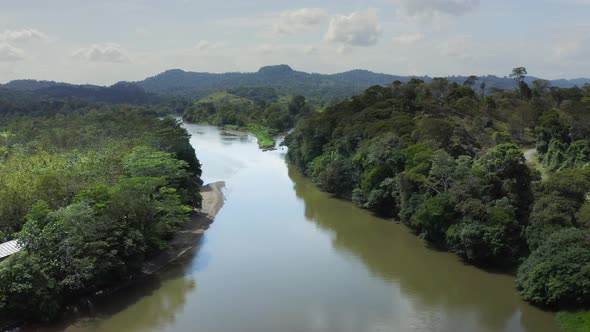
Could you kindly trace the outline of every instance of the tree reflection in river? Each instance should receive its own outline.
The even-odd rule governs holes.
[[[318,191],[312,183],[293,167],[289,167],[289,177],[293,180],[296,196],[305,202],[305,217],[319,226],[333,233],[333,245],[336,249],[345,251],[359,258],[374,275],[391,283],[395,283],[410,301],[414,311],[424,313],[413,325],[436,326],[445,331],[465,330],[466,317],[474,317],[478,323],[472,326],[474,331],[484,326],[491,331],[518,330],[521,318],[526,318],[527,314],[536,311],[534,321],[524,319],[522,323],[531,331],[551,331],[555,325],[552,313],[544,313],[520,300],[515,290],[512,276],[487,272],[465,264],[452,254],[434,251],[430,249],[404,226],[375,217],[368,211],[357,208],[349,202],[333,198],[328,194]],[[427,315],[449,309],[454,308],[446,315]],[[437,320],[436,324],[432,324],[429,320]]]
[[[126,299],[112,298],[112,310],[94,316],[89,326],[78,322],[68,331],[122,331],[291,332],[309,331],[328,332],[434,331],[439,332],[555,332],[554,315],[540,311],[520,301],[510,276],[493,274],[463,264],[452,255],[430,250],[404,227],[372,216],[370,212],[356,208],[350,202],[334,199],[319,190],[292,168],[286,168],[283,151],[261,152],[252,137],[245,139],[223,136],[217,128],[186,125],[203,166],[205,182],[226,180],[226,203],[202,241],[198,254],[173,268],[171,277],[164,273],[159,284],[138,290],[125,305],[115,304]]]
[[[123,289],[110,296],[97,300],[92,306],[92,310],[76,320],[74,324],[70,322],[65,323],[68,327],[61,326],[45,329],[47,331],[59,331],[63,330],[68,332],[87,331],[105,332],[112,331],[124,331],[129,332],[153,330],[161,326],[168,325],[174,322],[177,314],[181,312],[186,303],[187,296],[196,291],[196,280],[190,277],[191,272],[199,267],[198,247],[186,253],[183,258],[162,272]],[[128,317],[135,317],[129,321]],[[191,265],[186,263],[192,261]]]

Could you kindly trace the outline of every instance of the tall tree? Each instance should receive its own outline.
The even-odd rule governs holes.
[[[480,85],[481,93],[482,97],[486,97],[485,96],[486,83],[485,82],[481,82]]]
[[[509,77],[517,82],[517,84],[525,80],[527,73],[527,71],[525,67],[516,67],[514,68],[513,68],[511,73],[509,76]]]
[[[471,88],[473,87],[478,79],[478,77],[474,75],[470,75],[463,83],[463,86]]]

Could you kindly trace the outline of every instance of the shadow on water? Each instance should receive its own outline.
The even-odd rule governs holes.
[[[177,314],[181,312],[186,303],[187,297],[197,289],[197,281],[189,276],[193,272],[201,269],[203,264],[207,263],[207,257],[200,257],[199,250],[205,240],[204,235],[197,246],[169,265],[162,271],[132,283],[113,294],[95,299],[82,310],[56,325],[45,327],[26,327],[22,331],[54,332],[59,331],[142,331],[149,330],[174,323]],[[126,322],[122,319],[117,319],[119,313],[126,311],[136,311],[132,316],[137,318],[130,322]],[[109,318],[109,324],[104,327],[105,318]],[[115,327],[115,329],[110,329],[109,325]]]
[[[293,182],[296,196],[304,202],[306,220],[315,223],[319,228],[333,232],[332,246],[338,250],[344,251],[356,257],[367,267],[371,274],[388,282],[398,284],[401,292],[411,299],[417,311],[427,312],[429,308],[447,308],[470,315],[474,315],[481,326],[491,331],[519,330],[532,331],[556,331],[553,314],[542,311],[523,302],[519,297],[515,288],[513,277],[507,274],[494,273],[482,270],[466,264],[452,254],[430,249],[407,228],[403,225],[375,217],[371,212],[356,207],[349,202],[334,198],[320,191],[294,167],[290,166],[288,173]]]

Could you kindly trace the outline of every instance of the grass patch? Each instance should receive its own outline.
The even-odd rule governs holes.
[[[257,138],[259,147],[264,149],[265,148],[274,148],[275,144],[274,136],[277,134],[272,129],[259,125],[250,124],[243,129],[254,134]]]
[[[240,127],[236,125],[226,125],[222,128],[229,130],[233,130],[252,133],[257,139],[258,144],[261,149],[267,149],[275,147],[275,142],[274,138],[278,133],[274,130],[270,128],[260,125],[254,124],[250,124],[244,127]]]
[[[576,312],[562,311],[558,313],[557,318],[559,325],[563,332],[586,332],[590,331],[590,311],[580,311]]]

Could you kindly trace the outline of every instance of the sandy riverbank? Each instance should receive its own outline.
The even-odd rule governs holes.
[[[201,188],[202,202],[202,209],[196,209],[191,216],[190,221],[183,223],[175,233],[170,243],[170,247],[166,250],[144,263],[142,270],[143,274],[151,274],[159,270],[180,257],[188,251],[196,246],[200,238],[208,227],[212,224],[215,217],[222,207],[224,203],[224,196],[221,190],[226,184],[222,181],[206,184]]]

